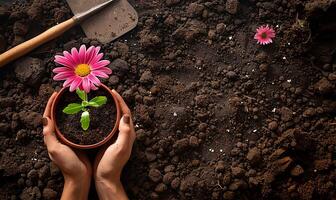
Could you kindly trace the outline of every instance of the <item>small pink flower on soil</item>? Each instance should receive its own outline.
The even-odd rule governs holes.
[[[258,32],[255,34],[254,39],[256,39],[258,44],[264,45],[269,44],[273,42],[272,39],[273,38],[275,37],[275,30],[267,25],[265,26],[261,26],[255,30]]]
[[[63,56],[55,55],[55,62],[64,66],[62,67],[57,67],[52,71],[56,74],[53,79],[58,81],[59,80],[65,80],[62,87],[70,87],[70,91],[73,92],[78,88],[85,91],[87,94],[91,89],[96,90],[101,83],[97,77],[108,78],[108,75],[112,73],[111,69],[105,66],[110,65],[110,61],[106,60],[101,60],[103,56],[103,53],[99,53],[101,47],[96,47],[92,46],[86,50],[86,45],[82,45],[78,51],[76,48],[72,48],[70,54],[67,50],[63,52]]]

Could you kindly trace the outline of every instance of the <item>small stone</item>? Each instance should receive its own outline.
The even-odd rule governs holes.
[[[235,196],[235,193],[231,191],[228,191],[224,192],[223,196],[224,200],[233,200]]]
[[[194,3],[189,4],[189,6],[187,8],[187,12],[189,16],[194,16],[201,15],[203,13],[204,7],[203,5],[196,3],[192,2]]]
[[[165,167],[164,170],[165,173],[169,172],[173,172],[175,170],[175,166],[173,165],[169,165]]]
[[[41,199],[41,193],[38,187],[26,187],[22,192],[20,195],[20,199],[25,200],[36,200]]]
[[[267,57],[268,57],[266,53],[266,52],[263,51],[263,52],[258,53],[256,56],[256,61],[260,62],[265,61],[266,61]]]
[[[41,84],[39,88],[38,94],[40,98],[47,101],[54,91],[54,90],[51,85],[47,84]]]
[[[232,192],[233,191],[240,189],[245,189],[247,187],[247,183],[244,181],[240,179],[236,179],[230,184],[229,188]]]
[[[107,66],[113,71],[113,74],[116,74],[118,76],[123,76],[127,73],[129,72],[130,68],[127,62],[126,61],[119,58],[118,58],[114,60]]]
[[[198,138],[196,136],[192,136],[189,138],[189,142],[190,146],[195,147],[197,147],[199,144]]]
[[[216,35],[216,34],[215,30],[209,30],[208,34],[208,38],[211,40],[215,39]]]
[[[268,129],[272,131],[273,131],[277,130],[278,126],[278,123],[275,121],[273,121],[268,124]]]
[[[38,179],[38,171],[34,169],[30,170],[27,175],[27,176],[30,180],[35,181]]]
[[[28,31],[28,27],[27,23],[22,23],[18,21],[16,21],[13,26],[13,33],[16,35],[24,36],[26,35]]]
[[[290,166],[293,161],[290,157],[286,156],[286,157],[279,159],[273,162],[273,166],[274,166],[276,171],[279,172],[283,172]]]
[[[287,151],[283,148],[280,148],[276,150],[269,156],[270,161],[271,160],[276,160],[277,159]]]
[[[163,177],[163,183],[168,184],[170,184],[173,180],[175,176],[175,173],[173,172],[167,172]]]
[[[237,0],[227,0],[226,3],[226,11],[231,14],[236,14],[238,10],[239,5],[239,1]]]
[[[185,24],[180,26],[173,34],[173,36],[177,36],[176,37],[185,39],[187,42],[191,42],[197,37],[202,34],[206,34],[206,30],[207,26],[203,22],[196,20],[190,20],[185,23]]]
[[[10,129],[10,125],[6,123],[0,123],[0,132],[4,133],[8,133],[6,132]]]
[[[45,67],[43,62],[41,59],[29,57],[25,57],[15,62],[15,74],[18,79],[21,83],[30,85],[31,86],[35,86],[40,82],[43,75],[45,71]]]
[[[259,70],[262,72],[267,72],[269,67],[269,65],[264,63],[259,65]]]
[[[15,105],[15,101],[12,97],[8,97],[2,98],[0,96],[0,107],[4,108],[7,107],[13,107],[11,106]]]
[[[173,180],[171,183],[171,187],[174,189],[175,189],[179,188],[180,184],[180,178],[177,177],[174,179]]]
[[[155,160],[156,160],[157,157],[156,154],[148,151],[146,151],[145,154],[146,157],[149,162],[151,162]]]
[[[119,82],[119,77],[115,75],[113,75],[108,79],[110,80],[108,80],[111,85],[117,85]]]
[[[256,147],[255,147],[251,149],[250,149],[246,157],[251,163],[252,164],[258,164],[261,160],[261,154],[260,150]]]
[[[172,6],[177,4],[181,1],[179,0],[166,0],[167,7],[168,6]]]
[[[148,175],[150,179],[154,182],[158,182],[162,180],[162,176],[161,172],[157,169],[150,169],[149,173]]]
[[[226,77],[232,80],[237,78],[237,76],[236,72],[232,71],[230,71],[226,73]]]
[[[19,113],[20,119],[27,127],[32,128],[36,128],[40,126],[41,126],[42,115],[40,113],[34,112],[27,112],[23,111]]]
[[[239,167],[231,167],[231,171],[233,176],[239,177],[244,175],[245,174],[245,170]]]
[[[216,25],[216,32],[220,34],[221,34],[225,31],[226,25],[224,23],[220,23]]]
[[[163,183],[161,183],[157,185],[155,189],[156,192],[161,193],[166,191],[167,190],[167,186]]]
[[[174,148],[176,148],[177,151],[181,151],[185,149],[189,146],[189,140],[188,138],[185,138],[181,139],[175,142],[174,146],[173,144]]]
[[[331,73],[328,75],[328,79],[331,81],[335,81],[336,79],[336,73]],[[0,41],[1,41],[1,40],[0,39]]]
[[[290,109],[286,107],[282,107],[280,110],[281,118],[282,121],[287,122],[293,119],[293,111]]]
[[[292,176],[299,176],[304,173],[304,169],[299,165],[296,165],[293,169],[292,168],[290,172]]]
[[[140,82],[144,84],[152,83],[153,81],[153,76],[151,72],[151,71],[148,70],[143,73],[142,74],[140,78]]]
[[[317,82],[314,86],[315,91],[316,91],[322,94],[328,94],[333,92],[335,87],[327,78],[323,77],[322,79]]]
[[[332,161],[329,159],[324,159],[320,160],[315,160],[314,162],[314,166],[316,170],[321,171],[329,169],[332,164]]]
[[[201,106],[206,106],[208,103],[208,96],[206,95],[198,95],[194,98],[196,105]]]
[[[45,188],[43,191],[42,195],[44,199],[49,200],[55,200],[57,197],[57,192],[52,189],[48,188]]]
[[[311,117],[315,116],[316,112],[316,109],[312,108],[308,108],[304,111],[303,116],[306,117]]]
[[[25,140],[28,136],[26,130],[22,129],[20,130],[16,133],[16,137],[15,140],[17,141],[21,141]]]
[[[215,169],[217,173],[218,172],[223,172],[225,168],[225,162],[223,161],[218,161]]]

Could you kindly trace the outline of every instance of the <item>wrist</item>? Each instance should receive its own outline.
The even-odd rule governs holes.
[[[91,178],[92,177],[87,174],[80,174],[79,176],[75,176],[67,175],[64,174],[64,187],[61,200],[62,199],[76,199],[83,200],[87,199],[88,193],[89,193]]]
[[[98,179],[100,180],[95,180],[96,189],[99,197],[99,199],[105,200],[115,199],[122,200],[126,200],[128,199],[123,187],[123,186],[120,180],[102,179]]]

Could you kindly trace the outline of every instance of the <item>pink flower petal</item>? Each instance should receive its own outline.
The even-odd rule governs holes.
[[[82,80],[82,86],[85,92],[88,93],[90,92],[90,83],[87,77],[84,77]]]
[[[52,71],[55,73],[67,72],[71,72],[74,70],[67,67],[56,67],[58,68],[54,68]]]
[[[74,67],[72,63],[72,62],[69,61],[66,57],[57,55],[56,54],[55,59],[54,61],[59,64],[67,67],[72,68]]]
[[[95,76],[91,74],[90,73],[87,77],[90,81],[91,82],[97,86],[100,86],[101,83],[99,79]]]
[[[72,48],[71,51],[72,57],[76,64],[77,65],[82,63],[80,63],[79,54],[76,48]]]
[[[106,73],[98,71],[92,71],[91,73],[92,75],[104,78],[108,78],[109,77]]]
[[[76,77],[74,76],[71,77],[65,80],[64,84],[63,82],[63,87],[69,87],[73,81]]]
[[[86,59],[85,57],[86,51],[86,46],[85,45],[81,45],[81,46],[79,50],[79,58],[80,64],[84,64]]]
[[[93,71],[99,71],[107,74],[111,74],[112,72],[113,71],[109,68],[107,67],[104,67],[100,68],[96,70]]]
[[[53,79],[57,81],[60,80],[65,80],[75,75],[74,72],[60,72],[62,73],[57,73],[59,74],[55,75]]]
[[[82,78],[81,78],[77,76],[73,81],[70,86],[70,92],[72,92],[76,90],[82,82]]]
[[[102,56],[103,58],[103,53],[99,53],[98,55],[94,56],[92,60],[90,61],[89,65],[91,65],[91,66],[96,63],[100,60],[101,60]]]
[[[95,55],[99,55],[98,54],[101,49],[101,47],[99,46],[95,48]]]
[[[73,67],[75,67],[77,65],[72,57],[72,55],[67,51],[63,51],[64,58],[65,56],[68,60],[68,61],[72,63]]]
[[[110,61],[106,60],[102,60],[96,63],[92,64],[91,68],[94,70],[104,67],[110,64]]]
[[[91,89],[93,90],[97,90],[99,88],[97,87],[93,84],[91,84]]]
[[[90,63],[90,62],[92,59],[95,53],[95,48],[96,47],[93,46],[89,47],[89,48],[86,53],[86,58],[84,63],[88,63],[86,64]]]

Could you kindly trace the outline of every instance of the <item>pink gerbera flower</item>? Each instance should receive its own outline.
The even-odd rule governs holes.
[[[73,92],[78,88],[85,91],[87,93],[89,93],[91,89],[94,90],[99,89],[96,87],[100,86],[101,82],[97,77],[108,78],[108,75],[112,73],[111,69],[105,66],[110,65],[110,61],[106,60],[101,60],[103,53],[99,53],[101,47],[96,47],[92,46],[86,50],[86,45],[82,45],[78,51],[76,48],[72,48],[70,54],[67,50],[63,52],[63,56],[55,55],[55,62],[65,67],[57,67],[52,71],[56,74],[53,79],[58,81],[59,80],[65,80],[62,87],[70,87],[70,91]]]
[[[265,26],[261,26],[255,30],[258,32],[255,34],[254,39],[256,39],[258,44],[264,45],[269,44],[273,42],[272,39],[273,38],[275,37],[275,30],[267,25]]]

